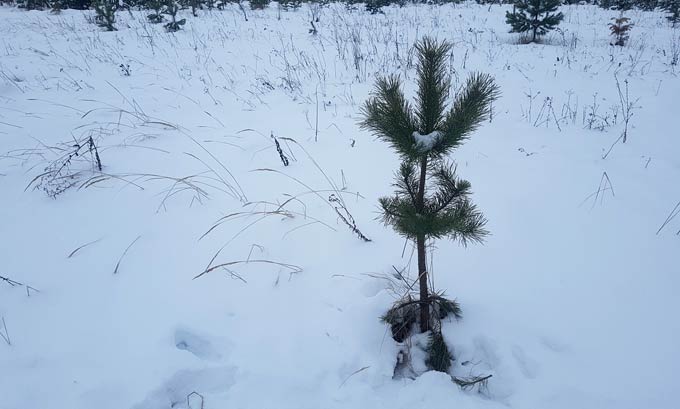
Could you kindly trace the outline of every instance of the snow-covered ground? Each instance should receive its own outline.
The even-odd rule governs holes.
[[[181,408],[215,408],[516,408],[677,409],[677,372],[680,367],[680,265],[680,217],[672,218],[680,193],[680,140],[676,124],[680,100],[679,29],[672,30],[660,13],[630,11],[634,26],[628,47],[611,47],[606,24],[615,13],[588,6],[562,7],[566,20],[539,45],[519,45],[504,23],[505,6],[466,5],[389,7],[381,17],[335,5],[322,10],[316,36],[309,33],[310,10],[278,13],[276,6],[243,17],[237,7],[189,16],[184,30],[171,34],[145,21],[143,12],[119,13],[118,32],[102,32],[87,21],[92,12],[67,11],[59,15],[0,7],[0,251],[0,275],[22,284],[0,280],[0,403],[1,409]],[[415,273],[411,247],[377,220],[377,198],[389,194],[398,159],[389,147],[358,128],[359,110],[378,74],[399,73],[413,87],[413,41],[427,34],[454,42],[450,70],[456,87],[474,70],[494,74],[502,92],[491,119],[454,155],[460,175],[472,183],[475,201],[489,220],[491,235],[485,244],[462,248],[445,241],[434,242],[432,266],[436,287],[461,301],[464,320],[444,323],[445,336],[457,357],[452,372],[459,376],[494,374],[484,392],[459,390],[445,374],[431,372],[414,379],[392,379],[398,347],[378,318],[395,299],[386,279],[395,267]],[[340,197],[370,243],[363,242],[338,218],[331,196]],[[62,172],[79,172],[75,179],[33,179],[83,145]],[[626,143],[616,142],[625,127],[616,80],[633,105]],[[95,170],[86,144],[90,136],[98,149],[105,178]],[[45,194],[65,182],[77,184],[54,199]],[[275,135],[291,166],[284,166],[271,136]],[[208,266],[234,262],[195,279]]]

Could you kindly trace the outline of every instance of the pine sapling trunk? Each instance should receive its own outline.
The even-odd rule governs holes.
[[[430,318],[429,298],[428,279],[426,260],[426,255],[425,236],[421,235],[416,238],[416,242],[418,261],[418,269],[420,296],[420,329],[423,333],[429,330]],[[418,213],[422,213],[424,209],[424,200],[427,165],[427,157],[424,157],[421,161],[420,175],[416,206],[418,210]]]

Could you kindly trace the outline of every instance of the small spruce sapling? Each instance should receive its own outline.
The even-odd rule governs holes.
[[[98,26],[103,28],[109,31],[117,31],[114,25],[115,23],[115,13],[118,9],[119,5],[118,0],[96,0],[93,4],[96,14],[95,18],[95,22]]]
[[[621,15],[617,18],[612,18],[613,23],[609,23],[609,27],[612,35],[615,41],[613,45],[620,46],[625,46],[625,44],[629,38],[629,32],[633,25],[634,24],[629,24],[629,18],[628,18]]]
[[[554,29],[562,20],[564,16],[562,12],[554,13],[562,2],[559,0],[519,0],[514,5],[513,12],[506,12],[506,21],[511,27],[510,33],[520,33],[531,32],[532,36],[530,42],[536,42],[538,37],[544,35],[549,31]]]
[[[391,76],[378,79],[373,94],[363,106],[361,127],[368,130],[394,148],[403,161],[396,175],[396,195],[379,199],[384,224],[392,226],[399,234],[416,243],[418,263],[419,297],[417,301],[406,300],[392,308],[382,320],[391,323],[394,339],[403,338],[409,331],[403,327],[418,324],[421,332],[432,330],[430,350],[442,350],[444,345],[437,323],[445,311],[455,311],[459,314],[457,304],[429,291],[426,250],[428,241],[446,237],[465,245],[482,241],[487,232],[484,228],[486,220],[470,200],[471,184],[457,177],[455,167],[445,158],[451,151],[460,146],[490,113],[490,103],[500,95],[491,75],[475,73],[469,77],[449,108],[450,80],[446,62],[452,46],[446,42],[438,42],[426,37],[415,45],[418,56],[417,73],[417,96],[413,107],[406,99],[399,76]],[[431,368],[442,370],[439,357]],[[448,306],[442,310],[442,302]]]

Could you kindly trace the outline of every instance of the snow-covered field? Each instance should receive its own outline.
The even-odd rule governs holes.
[[[309,34],[310,9],[278,13],[276,6],[249,14],[247,23],[237,7],[188,17],[186,28],[173,34],[145,21],[143,12],[120,12],[117,32],[102,32],[87,21],[92,12],[65,11],[60,15],[0,8],[0,277],[0,303],[0,409],[215,408],[516,408],[671,409],[680,406],[677,390],[680,361],[680,264],[680,217],[673,217],[680,195],[680,136],[676,126],[680,100],[680,31],[671,29],[661,13],[629,12],[634,26],[628,47],[611,47],[606,24],[616,13],[589,6],[562,7],[566,20],[539,45],[519,45],[504,23],[505,6],[462,5],[390,7],[382,17],[333,5],[321,11],[318,35]],[[400,73],[413,91],[413,42],[427,34],[454,42],[450,70],[456,87],[474,70],[492,73],[503,91],[492,116],[454,156],[460,175],[472,183],[475,201],[489,220],[491,235],[485,244],[462,248],[444,240],[434,243],[431,269],[437,286],[462,303],[464,320],[445,323],[444,332],[456,357],[453,373],[459,376],[493,374],[485,391],[461,391],[444,373],[428,372],[415,379],[392,379],[398,346],[378,318],[394,300],[387,277],[397,268],[416,269],[411,246],[378,221],[377,197],[390,194],[398,159],[390,148],[358,128],[359,111],[377,75]],[[331,196],[341,198],[370,243],[363,242],[338,218]],[[617,141],[625,127],[616,80],[632,106],[626,144]],[[90,135],[100,156],[103,174],[96,171],[88,143]],[[39,178],[48,167],[75,178]],[[66,184],[76,184],[53,199],[46,194]],[[234,262],[193,280],[210,266]],[[272,134],[291,164],[284,167]]]

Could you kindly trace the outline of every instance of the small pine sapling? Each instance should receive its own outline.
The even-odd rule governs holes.
[[[625,46],[625,45],[629,38],[629,32],[633,25],[629,23],[630,18],[628,18],[621,15],[617,18],[612,18],[613,23],[609,23],[609,27],[612,35],[615,41],[612,45],[621,46]]]
[[[497,98],[499,93],[492,77],[485,74],[472,74],[454,99],[451,107],[447,108],[450,92],[450,80],[446,62],[452,46],[446,42],[438,42],[427,37],[416,44],[418,83],[415,110],[405,98],[399,76],[378,78],[373,96],[363,105],[361,126],[392,146],[401,157],[402,163],[396,175],[396,195],[380,199],[383,222],[417,245],[419,296],[417,301],[406,300],[397,304],[382,319],[390,324],[396,340],[410,331],[406,328],[418,324],[421,332],[439,333],[439,319],[446,310],[460,312],[455,302],[448,301],[444,310],[438,307],[443,298],[429,292],[426,250],[428,240],[447,237],[464,245],[482,241],[487,232],[484,228],[486,220],[469,198],[471,191],[471,183],[456,177],[456,168],[446,160],[446,156],[454,149],[460,146],[481,123],[490,116],[490,103]],[[434,338],[433,349],[441,351],[441,344]]]
[[[103,28],[107,31],[117,31],[114,25],[115,23],[115,13],[119,6],[118,0],[96,0],[93,4],[96,14],[95,18],[95,22],[99,27]]]
[[[186,19],[177,20],[176,16],[179,10],[179,4],[174,0],[168,0],[162,13],[169,15],[171,17],[171,21],[164,25],[164,26],[168,32],[175,32],[181,29],[184,24],[186,23]]]
[[[538,37],[544,35],[549,31],[553,30],[562,20],[564,16],[562,12],[554,13],[562,2],[559,0],[519,0],[514,5],[513,12],[506,12],[506,21],[511,27],[510,33],[520,33],[531,32],[531,38],[530,42],[536,42]]]

